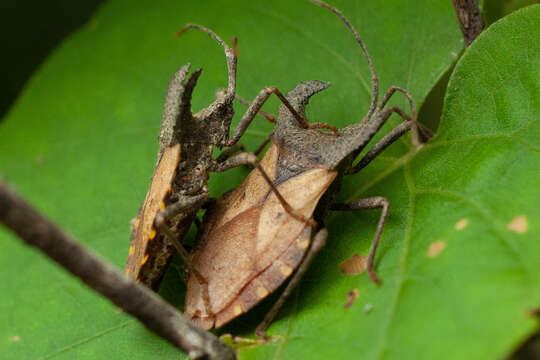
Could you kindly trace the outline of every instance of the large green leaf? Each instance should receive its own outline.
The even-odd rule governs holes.
[[[274,1],[270,2],[222,1],[185,3],[110,1],[86,27],[65,42],[36,74],[0,128],[0,173],[25,196],[72,234],[120,267],[126,259],[130,219],[135,215],[146,191],[155,159],[162,101],[170,75],[187,61],[205,68],[195,93],[194,109],[202,108],[212,100],[216,89],[226,84],[224,57],[218,46],[201,33],[189,32],[177,40],[171,35],[187,22],[204,24],[226,39],[237,34],[240,46],[238,87],[240,95],[251,98],[265,85],[275,85],[285,91],[304,79],[329,80],[335,85],[312,100],[308,113],[311,121],[324,121],[340,126],[361,120],[369,101],[369,73],[356,43],[334,15],[307,2]],[[343,199],[371,194],[384,195],[391,199],[392,209],[376,264],[385,284],[376,289],[364,276],[342,277],[337,264],[354,253],[366,253],[375,229],[377,214],[342,214],[331,216],[328,244],[301,286],[269,331],[282,336],[271,344],[240,351],[241,356],[302,357],[321,358],[331,356],[400,357],[399,353],[451,354],[460,349],[466,354],[478,354],[492,337],[497,342],[488,349],[497,355],[506,352],[534,326],[525,319],[525,307],[535,299],[531,291],[534,281],[533,243],[534,215],[532,208],[518,205],[534,199],[528,183],[510,156],[519,157],[528,149],[534,149],[532,125],[523,135],[521,144],[503,136],[512,147],[496,151],[489,137],[487,147],[455,140],[471,135],[465,124],[478,130],[494,127],[484,112],[474,121],[457,115],[448,101],[442,135],[412,158],[407,138],[392,146],[382,158],[348,182]],[[177,352],[41,256],[3,231],[0,235],[1,286],[0,315],[0,353],[7,358],[125,359],[177,358]],[[342,0],[336,3],[358,28],[371,53],[384,90],[393,84],[409,89],[419,104],[460,53],[462,44],[451,2],[415,1],[354,2]],[[528,215],[531,224],[529,234],[512,236],[505,231],[506,212]],[[240,181],[247,171],[237,170],[211,178],[211,190],[217,195]],[[168,274],[163,295],[174,303],[182,304],[183,288],[174,268]],[[238,335],[251,334],[264,309],[258,309],[226,329]],[[252,150],[270,130],[271,126],[258,119],[243,140]],[[491,158],[513,164],[513,178],[483,167]],[[427,245],[437,239],[447,242],[446,248],[436,259],[426,259]],[[453,200],[478,188],[491,190],[485,197],[460,202]],[[348,290],[358,288],[360,296],[350,309],[343,309]],[[470,226],[456,236],[452,224],[464,217],[470,219]],[[470,160],[456,171],[457,160],[465,160],[463,146],[476,146]],[[485,336],[473,338],[460,329],[480,329]],[[498,118],[499,130],[510,134],[513,127]],[[498,214],[485,210],[477,204],[505,208]],[[522,260],[529,266],[530,282],[523,279]],[[493,178],[500,183],[506,179],[506,193],[492,184]],[[505,110],[516,103],[503,101],[497,112]],[[494,54],[486,58],[494,68],[498,64]],[[275,111],[277,102],[273,99],[265,109]],[[367,316],[362,311],[367,303],[374,307]],[[510,186],[515,184],[518,191],[510,197]],[[399,121],[394,118],[384,131]],[[461,72],[470,75],[464,63]],[[467,115],[478,112],[478,104]],[[516,293],[527,294],[518,301]],[[496,214],[498,223],[489,222]]]
[[[346,194],[348,198],[369,195],[386,195],[393,205],[378,262],[379,273],[386,281],[380,289],[370,286],[365,278],[342,278],[335,264],[352,254],[371,237],[376,217],[361,217],[355,214],[335,215],[330,223],[331,237],[328,251],[322,254],[299,292],[298,301],[273,329],[285,336],[273,346],[272,352],[279,358],[298,358],[309,348],[315,348],[315,358],[333,358],[338,354],[348,358],[393,359],[497,359],[508,353],[539,326],[528,312],[540,304],[540,250],[538,226],[540,219],[540,197],[537,190],[540,170],[539,123],[540,47],[537,40],[539,35],[540,5],[520,11],[496,24],[477,39],[458,64],[450,81],[439,135],[413,157],[406,155],[374,180],[368,172],[360,189]],[[352,288],[359,288],[359,297],[350,309],[342,309],[346,292]],[[258,348],[242,351],[242,359],[257,358]],[[363,310],[367,303],[374,308],[367,315]]]

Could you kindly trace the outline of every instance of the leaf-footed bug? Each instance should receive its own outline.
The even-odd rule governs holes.
[[[292,279],[256,331],[257,335],[262,336],[284,302],[306,271],[316,254],[324,246],[327,232],[323,224],[329,210],[383,209],[367,261],[367,274],[378,285],[380,281],[374,270],[374,259],[377,247],[388,212],[389,204],[385,197],[371,197],[342,204],[334,203],[344,176],[358,172],[403,134],[412,129],[413,145],[419,146],[414,103],[410,94],[404,89],[391,86],[379,104],[378,99],[378,81],[371,59],[363,42],[354,28],[340,11],[319,0],[310,0],[315,4],[331,10],[345,23],[364,53],[372,76],[372,99],[367,113],[360,123],[348,126],[334,134],[300,127],[285,107],[281,105],[271,145],[260,164],[270,176],[274,185],[291,206],[307,218],[313,217],[319,225],[315,227],[292,217],[285,212],[275,195],[257,172],[252,171],[241,185],[227,193],[208,209],[198,234],[196,246],[191,256],[192,266],[209,282],[204,290],[192,274],[189,279],[184,313],[205,328],[220,327],[251,308],[276,289],[294,273]],[[320,81],[308,81],[298,85],[287,94],[287,99],[299,114],[305,117],[305,108],[311,96],[327,88],[330,84]],[[353,166],[354,161],[393,112],[401,116],[405,121],[380,140]],[[411,110],[410,116],[398,107],[385,107],[390,98],[396,91],[403,93],[408,100]],[[202,296],[203,290],[208,291],[211,312],[205,312],[206,306]]]
[[[203,31],[215,40],[224,48],[228,71],[228,88],[217,92],[216,99],[212,104],[192,116],[191,109],[191,95],[202,70],[197,70],[188,77],[189,64],[183,66],[174,75],[170,82],[164,106],[162,123],[159,138],[158,159],[147,195],[132,226],[132,233],[128,258],[125,269],[127,274],[151,288],[157,290],[166,268],[176,250],[184,257],[186,266],[204,287],[206,280],[197,271],[191,268],[188,254],[181,243],[198,211],[209,199],[207,184],[209,172],[221,172],[240,165],[250,165],[262,171],[260,166],[255,155],[244,152],[225,159],[238,149],[238,141],[265,101],[272,94],[276,94],[303,127],[309,127],[304,118],[300,116],[275,87],[267,87],[260,91],[240,121],[232,137],[229,138],[229,130],[234,112],[233,103],[235,96],[237,55],[235,38],[232,49],[210,30],[198,25],[188,24],[177,35],[191,28]],[[306,222],[307,220],[295,212],[278,194],[283,205],[292,216]],[[217,160],[212,158],[213,147],[228,147]],[[268,180],[268,185],[274,186],[263,171],[260,176]]]

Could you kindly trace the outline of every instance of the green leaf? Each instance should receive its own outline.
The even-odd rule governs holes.
[[[175,70],[188,61],[204,70],[194,95],[194,109],[204,108],[213,100],[216,89],[226,84],[226,68],[222,50],[204,34],[192,30],[176,40],[172,35],[187,22],[209,26],[225,40],[237,34],[240,48],[238,93],[252,99],[263,86],[274,85],[286,92],[301,81],[313,79],[329,80],[335,85],[313,99],[307,113],[312,122],[328,122],[340,127],[361,120],[369,105],[369,71],[358,47],[342,23],[329,12],[305,2],[275,1],[271,2],[225,1],[185,3],[117,0],[107,3],[87,25],[64,43],[36,73],[0,128],[0,173],[32,203],[83,242],[121,268],[127,256],[130,218],[134,217],[147,190],[155,159],[162,103],[168,80]],[[410,150],[409,141],[405,139],[392,146],[382,158],[346,184],[344,199],[371,193],[388,196],[393,205],[376,264],[385,284],[377,289],[364,277],[342,277],[336,264],[356,252],[365,253],[374,234],[377,214],[337,214],[329,219],[330,233],[328,244],[297,293],[269,331],[284,336],[272,344],[239,351],[241,356],[256,355],[321,358],[328,355],[380,357],[398,350],[414,351],[423,346],[428,327],[448,318],[427,307],[439,287],[455,290],[438,277],[442,270],[436,262],[425,260],[425,251],[434,234],[443,234],[442,224],[454,223],[459,206],[445,199],[427,201],[425,208],[411,207],[410,200],[422,201],[404,188],[405,179],[430,175],[423,163],[432,163],[431,152],[440,151],[439,157],[447,156],[442,146],[430,145],[404,167],[403,155]],[[178,352],[54,265],[4,231],[0,235],[0,290],[3,295],[0,305],[0,353],[16,359],[54,358],[101,359],[178,358]],[[388,0],[384,2],[341,1],[335,3],[351,20],[367,43],[384,90],[394,84],[410,90],[418,105],[454,61],[463,46],[451,2]],[[456,336],[445,335],[449,341],[431,349],[456,351],[452,346],[463,333],[458,330],[461,325],[471,323],[470,302],[492,283],[469,282],[457,266],[448,279],[461,290],[469,289],[471,297],[454,302]],[[212,193],[218,195],[240,181],[248,171],[241,169],[211,178]],[[245,336],[251,335],[268,303],[226,329]],[[183,289],[174,267],[168,274],[163,295],[175,304],[182,304]],[[259,118],[242,141],[252,150],[273,127]],[[437,259],[452,267],[464,255],[451,245],[449,232],[447,249]],[[361,295],[349,310],[342,309],[348,290],[358,288]],[[502,339],[513,344],[530,330],[530,326]],[[428,212],[442,209],[457,211],[442,214],[435,221]],[[463,210],[458,216],[471,218],[470,230],[480,224]],[[414,279],[428,278],[427,282],[411,282],[411,271],[421,271]],[[275,113],[278,102],[273,99],[264,109]],[[374,309],[366,316],[362,310],[368,302]],[[384,133],[400,120],[391,119]],[[533,211],[522,209],[532,220]],[[409,330],[400,335],[398,325]],[[450,118],[444,126],[454,129]],[[430,173],[442,181],[442,175]]]
[[[376,214],[367,217],[356,214],[334,215],[330,224],[329,246],[313,266],[313,270],[298,292],[298,300],[273,328],[273,333],[284,334],[274,352],[277,358],[299,358],[309,350],[311,358],[422,359],[498,359],[509,353],[539,327],[529,312],[540,304],[540,250],[538,225],[540,218],[537,175],[540,171],[539,142],[540,126],[537,120],[540,113],[539,89],[540,49],[538,42],[540,5],[520,11],[497,23],[478,38],[459,62],[450,81],[439,134],[414,157],[406,155],[370,182],[369,173],[359,191],[350,190],[346,197],[351,199],[363,196],[383,195],[391,199],[391,214],[385,230],[377,262],[379,274],[385,281],[378,290],[364,278],[345,278],[339,274],[337,263],[355,253],[363,243],[365,253],[376,224]],[[359,297],[349,309],[341,308],[351,288],[359,288]],[[242,352],[241,359],[257,358],[259,349]],[[374,308],[366,315],[363,310],[367,303]]]

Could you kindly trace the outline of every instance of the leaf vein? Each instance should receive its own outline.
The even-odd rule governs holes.
[[[122,328],[136,321],[135,319],[132,319],[104,330],[86,338],[84,338],[71,344],[57,350],[53,352],[43,356],[37,359],[42,360],[49,359],[55,357],[60,354],[82,345],[100,337],[117,330]]]

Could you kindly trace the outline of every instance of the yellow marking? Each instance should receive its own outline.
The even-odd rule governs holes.
[[[150,255],[146,254],[143,259],[141,263],[141,265],[144,265],[148,260],[149,256]]]
[[[167,192],[170,194],[172,191],[172,187],[173,186],[169,185]]]
[[[9,339],[13,342],[18,342],[20,341],[20,337],[16,335],[14,336],[13,336]]]
[[[433,258],[437,256],[443,251],[446,246],[446,243],[443,241],[439,241],[432,242],[428,249],[427,255],[429,256],[427,257]]]
[[[125,274],[128,275],[129,275],[130,271],[130,269],[128,268],[126,269],[125,270]]]
[[[162,201],[160,205],[160,210],[163,210],[164,209],[166,205],[165,206],[165,202]]]
[[[469,222],[469,220],[465,218],[464,218],[460,220],[454,225],[455,229],[459,231],[464,229],[468,226]]]
[[[133,246],[130,245],[128,256],[130,256],[134,253],[134,249],[135,250]]]
[[[263,298],[267,296],[269,293],[268,289],[267,289],[263,286],[259,286],[256,290],[257,295],[259,298]]]
[[[133,218],[130,222],[131,231],[134,231],[137,227],[138,229],[139,223],[140,221],[138,217],[137,218]]]
[[[300,242],[296,244],[297,248],[304,249],[306,249],[309,245],[309,241],[311,240],[307,239],[305,240]]]
[[[282,275],[286,277],[290,276],[292,274],[293,270],[293,268],[287,265],[281,265],[279,269]]]
[[[519,234],[524,234],[528,229],[528,222],[526,216],[522,215],[514,218],[507,226],[507,230],[515,232]]]
[[[152,240],[156,237],[156,233],[157,234],[155,229],[153,227],[151,230],[150,237],[149,235],[150,240]]]
[[[233,308],[233,313],[234,311],[235,316],[238,316],[242,314],[243,312],[242,308],[240,304],[235,304]]]

